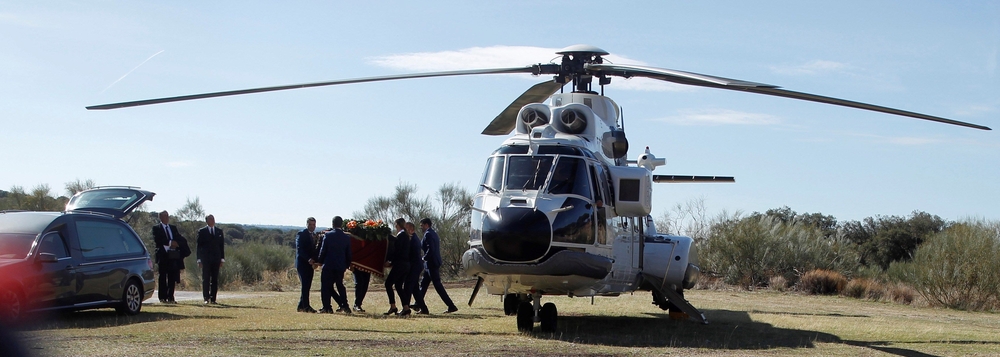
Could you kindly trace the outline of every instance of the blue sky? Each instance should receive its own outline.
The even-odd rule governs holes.
[[[688,71],[777,85],[786,89],[861,101],[1000,128],[1000,1],[682,2],[526,1],[320,2],[18,2],[0,1],[0,120],[2,124],[0,189],[46,183],[61,194],[66,181],[91,179],[102,185],[136,185],[158,193],[148,209],[173,211],[195,196],[221,222],[301,225],[308,215],[327,222],[334,215],[351,216],[372,196],[389,194],[399,182],[416,184],[426,196],[445,183],[457,182],[470,189],[477,185],[487,155],[506,138],[478,134],[509,103],[532,84],[546,80],[521,74],[409,80],[296,90],[104,111],[86,111],[88,105],[215,91],[425,71],[526,65],[554,60],[556,50],[574,44],[590,44],[611,52],[612,61]],[[647,146],[669,163],[656,174],[733,175],[737,184],[659,184],[654,191],[654,216],[676,204],[702,198],[709,211],[761,211],[786,205],[799,212],[821,212],[847,221],[877,215],[906,215],[917,209],[954,220],[972,216],[1000,220],[1000,134],[859,110],[744,93],[685,87],[649,81],[616,79],[604,92],[622,106],[633,159]]]

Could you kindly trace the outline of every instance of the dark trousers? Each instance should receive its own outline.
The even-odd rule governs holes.
[[[217,294],[219,282],[220,266],[221,262],[214,262],[202,263],[202,280],[203,296],[205,301],[215,302]]]
[[[355,295],[354,306],[361,307],[369,287],[371,276],[371,274],[358,269],[353,271],[353,274],[355,286]]]
[[[173,263],[168,261],[169,262],[160,264],[158,274],[158,298],[162,301],[174,301],[174,293],[175,287],[180,278],[180,269],[177,269]]]
[[[314,270],[311,264],[305,263],[297,263],[296,268],[302,287],[299,303],[297,308],[302,309],[311,308],[309,300],[309,295],[314,275]]]
[[[428,266],[428,270],[424,272],[420,286],[419,297],[418,301],[422,302],[430,284],[433,283],[435,289],[442,301],[446,304],[449,309],[456,308],[453,302],[448,295],[441,281],[440,274],[440,267]]]
[[[402,300],[405,293],[404,284],[409,271],[409,263],[402,263],[396,264],[394,263],[388,275],[385,280],[385,286],[389,302],[393,306],[395,303],[394,288]]]
[[[419,293],[419,284],[420,278],[423,272],[422,265],[412,265],[404,285],[405,293],[401,299],[404,306],[405,305],[409,305],[413,307],[424,307],[423,297]],[[413,302],[411,305],[411,296]]]
[[[346,289],[343,283],[343,279],[345,270],[323,269],[321,277],[321,300],[323,305],[323,309],[328,309],[332,310],[331,297],[337,304],[340,308],[348,308],[347,301]]]

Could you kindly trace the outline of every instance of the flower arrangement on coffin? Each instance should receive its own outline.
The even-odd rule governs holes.
[[[363,220],[357,219],[349,219],[345,221],[345,231],[353,236],[366,241],[382,241],[387,239],[392,233],[391,229],[381,220],[377,220],[367,219]]]

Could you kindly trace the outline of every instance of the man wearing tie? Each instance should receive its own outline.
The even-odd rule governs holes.
[[[180,271],[184,269],[184,258],[191,254],[186,239],[182,236],[174,225],[169,224],[169,215],[167,211],[161,211],[159,215],[160,223],[151,227],[156,247],[155,260],[158,265],[158,298],[161,303],[176,303],[174,296],[174,289],[180,278]]]
[[[336,311],[351,314],[351,310],[348,304],[346,289],[343,283],[344,275],[352,260],[352,255],[350,237],[342,231],[343,221],[342,217],[336,216],[332,222],[334,230],[325,235],[319,252],[318,259],[323,265],[321,279],[321,299],[323,306],[319,313],[333,313],[331,298],[340,306]]]
[[[204,304],[216,304],[216,298],[218,289],[220,269],[225,261],[224,246],[225,245],[223,230],[215,228],[215,219],[213,215],[207,215],[206,220],[207,226],[202,228],[198,231],[197,244],[197,261],[199,266],[202,270],[202,281]]]

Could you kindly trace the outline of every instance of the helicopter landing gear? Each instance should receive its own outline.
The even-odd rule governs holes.
[[[516,319],[517,329],[522,332],[528,332],[532,331],[533,327],[534,319],[534,310],[532,304],[529,302],[520,302],[518,306]]]
[[[557,327],[557,310],[555,304],[550,302],[543,305],[539,312],[540,327],[541,331],[546,332],[554,332]]]
[[[516,315],[518,313],[518,309],[521,302],[530,302],[530,297],[525,294],[515,294],[511,293],[505,295],[503,300],[504,310],[505,315],[510,316]]]
[[[510,294],[504,299],[505,311],[510,300],[517,301],[516,315],[517,329],[522,332],[531,332],[535,322],[540,322],[540,331],[547,332],[554,332],[557,327],[558,312],[555,304],[551,302],[541,305],[540,300],[541,294],[537,292],[530,295],[521,294],[515,297],[509,296],[515,294]]]

